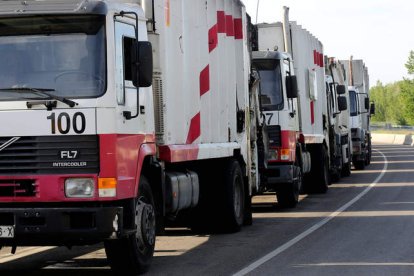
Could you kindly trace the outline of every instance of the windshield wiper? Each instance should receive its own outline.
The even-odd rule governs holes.
[[[11,87],[9,88],[0,88],[0,92],[3,91],[21,92],[22,93],[27,92],[31,92],[31,93],[43,95],[55,100],[59,101],[71,107],[78,105],[79,104],[69,99],[48,93],[49,92],[53,92],[57,90],[53,89],[40,88],[22,87]],[[28,106],[29,108],[34,104],[32,103],[31,102],[30,107]]]

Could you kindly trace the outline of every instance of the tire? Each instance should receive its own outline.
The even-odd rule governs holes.
[[[366,157],[365,164],[366,166],[370,165],[371,161],[372,149],[371,139],[369,135],[368,140],[368,145]]]
[[[366,166],[370,165],[371,161],[371,149],[368,149],[368,151],[366,155],[365,164]]]
[[[331,175],[331,183],[329,183],[329,185],[333,183],[338,182],[340,179],[342,174],[341,173],[342,166],[343,166],[342,162],[341,160],[341,164],[338,168],[337,166],[334,171]]]
[[[245,213],[245,193],[243,177],[241,169],[238,161],[231,159],[226,166],[224,174],[224,195],[222,205],[220,209],[222,214],[220,219],[222,227],[221,228],[222,231],[231,233],[240,231],[242,225],[243,225]]]
[[[305,175],[305,181],[304,192],[311,194],[321,194],[326,193],[330,184],[329,162],[326,148],[322,145],[314,146],[309,149],[311,156],[311,172]]]
[[[251,203],[252,197],[246,193],[246,198],[244,203],[245,205],[244,217],[243,221],[243,225],[245,226],[249,226],[253,224],[252,208]]]
[[[342,168],[342,169],[341,173],[342,177],[349,177],[351,174],[351,162],[349,162],[345,164],[344,165]]]
[[[296,206],[299,201],[299,196],[302,184],[302,172],[300,167],[295,166],[295,180],[294,182],[285,184],[282,188],[277,191],[276,195],[279,206],[283,208],[292,208],[296,207]]]
[[[364,170],[365,168],[366,161],[364,160],[355,160],[353,163],[356,170]]]
[[[113,271],[118,275],[136,275],[144,273],[148,270],[152,260],[155,245],[156,231],[154,199],[149,183],[145,177],[141,176],[139,187],[139,194],[136,200],[134,213],[136,230],[137,230],[135,234],[122,239],[104,241],[105,249],[109,263]]]

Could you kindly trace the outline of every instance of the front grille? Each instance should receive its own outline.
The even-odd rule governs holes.
[[[0,197],[32,197],[36,195],[37,191],[37,186],[34,180],[0,180]]]
[[[98,136],[94,135],[78,136],[48,136],[22,137],[12,140],[12,137],[0,137],[0,175],[48,174],[77,174],[98,173],[99,169],[99,155]]]
[[[281,145],[281,130],[279,125],[276,125],[272,126],[267,126],[267,130],[269,141],[269,145],[272,147],[280,147]]]

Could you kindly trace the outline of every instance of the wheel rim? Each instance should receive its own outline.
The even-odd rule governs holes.
[[[241,180],[239,176],[236,176],[235,180],[234,191],[234,210],[236,217],[240,217],[241,216],[242,208],[242,195]]]
[[[155,242],[155,211],[152,205],[146,203],[140,199],[139,199],[137,203],[136,214],[136,222],[137,228],[136,237],[140,251],[145,251],[149,247],[154,246]]]

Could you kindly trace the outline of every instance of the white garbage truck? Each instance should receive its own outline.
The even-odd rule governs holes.
[[[17,1],[0,1],[0,206],[0,246],[8,246],[41,245],[73,246],[104,242],[109,263],[117,273],[136,274],[146,271],[151,263],[157,230],[161,231],[165,222],[175,219],[184,211],[190,227],[212,226],[226,232],[238,231],[242,225],[251,223],[251,193],[257,189],[256,151],[251,114],[249,88],[258,86],[251,78],[248,18],[241,0],[39,0]]]
[[[352,57],[348,60],[341,61],[346,65],[345,67],[348,78],[350,104],[351,128],[352,150],[352,162],[356,170],[363,170],[366,166],[370,164],[372,148],[371,142],[370,119],[371,115],[373,115],[375,111],[375,104],[370,102],[369,93],[369,80],[368,69],[365,65],[364,61],[360,59],[353,59]]]
[[[338,60],[332,57],[328,58],[326,56],[325,61],[326,87],[327,95],[327,104],[328,114],[330,151],[331,169],[331,175],[332,181],[337,181],[343,176],[350,176],[351,172],[351,132],[350,123],[349,100],[349,95],[346,77],[346,72],[343,64]]]
[[[285,207],[293,207],[297,204],[300,191],[325,193],[330,183],[330,166],[327,99],[325,76],[323,49],[322,43],[308,31],[295,22],[289,22],[288,8],[284,8],[283,22],[257,24],[258,40],[257,51],[253,51],[253,64],[260,76],[260,99],[262,115],[261,120],[258,124],[263,131],[259,135],[258,143],[259,153],[260,191],[275,191],[279,204]]]

